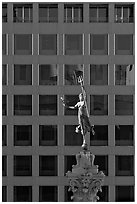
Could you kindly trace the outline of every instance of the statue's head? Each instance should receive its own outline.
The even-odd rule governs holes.
[[[84,97],[82,93],[79,94],[79,99],[80,101],[84,100]]]

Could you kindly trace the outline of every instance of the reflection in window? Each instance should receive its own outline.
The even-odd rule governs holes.
[[[58,195],[57,186],[39,186],[39,202],[57,202],[58,201],[58,197],[57,199]]]
[[[134,176],[134,159],[133,155],[127,156],[124,155],[120,156],[115,156],[115,168],[116,176]]]
[[[32,96],[30,95],[14,95],[14,115],[32,115]]]
[[[32,35],[30,34],[15,34],[14,37],[14,54],[17,55],[31,55],[32,53]]]
[[[76,85],[80,84],[78,82],[78,77],[76,75],[77,72],[79,75],[79,76],[83,76],[83,65],[79,64],[80,65],[65,65],[64,69],[65,81],[65,85]]]
[[[106,125],[96,125],[94,126],[95,134],[94,136],[91,132],[90,135],[90,145],[93,146],[107,146],[108,144],[108,126]]]
[[[90,114],[93,115],[108,115],[108,96],[106,95],[91,95],[90,100]]]
[[[90,65],[90,85],[107,85],[108,83],[108,65]]]
[[[133,115],[133,95],[116,95],[115,98],[115,115]]]
[[[65,37],[65,55],[82,55],[83,53],[83,38],[82,34],[66,34]]]
[[[47,64],[45,65],[39,65],[39,85],[57,85],[58,75],[58,68],[56,64],[55,65],[51,65]]]
[[[65,127],[65,145],[68,146],[80,146],[82,143],[82,135],[80,133],[76,133],[75,131],[76,127],[75,125],[65,125],[64,129]]]
[[[2,66],[2,85],[7,85],[7,66],[8,65],[4,64]]]
[[[104,4],[96,4],[98,5],[94,4],[91,4],[89,7],[89,22],[97,22],[99,23],[108,22],[108,5]]]
[[[134,145],[134,138],[133,140],[134,136],[134,129],[133,125],[118,125],[120,126],[115,126],[115,145],[118,146],[130,146]]]
[[[3,155],[2,156],[2,176],[7,176],[7,156]]]
[[[14,176],[32,176],[32,156],[14,156]]]
[[[14,65],[14,84],[17,85],[31,85],[32,83],[32,69],[31,65]]]
[[[107,55],[108,53],[108,35],[106,34],[94,34],[90,35],[90,54],[93,55]]]
[[[116,196],[116,202],[134,202],[134,186],[116,186],[115,188],[116,194],[115,192]]]
[[[6,117],[7,113],[7,95],[2,95],[2,115],[4,116],[5,115]]]
[[[32,126],[30,125],[15,125],[14,128],[14,146],[31,146],[32,144]]]
[[[57,126],[55,125],[40,125],[39,128],[39,145],[42,146],[56,146],[57,144]]]
[[[32,17],[33,13],[32,15],[33,11],[32,8],[32,4],[14,4],[13,7],[13,22],[23,23],[26,22],[24,23],[28,23],[32,22]]]
[[[65,99],[66,104],[69,106],[75,106],[76,104],[79,100],[78,96],[76,95],[65,95],[64,99]],[[65,107],[64,111],[65,115],[77,115],[78,111],[78,109],[70,109],[66,107]]]
[[[30,186],[14,186],[14,202],[32,202],[32,187]]]
[[[6,55],[7,53],[7,34],[2,34],[2,55]]]
[[[42,115],[57,115],[57,95],[40,95],[39,98],[39,114]]]
[[[6,146],[7,144],[7,126],[6,125],[2,125],[2,146]]]
[[[103,172],[107,177],[108,175],[108,156],[104,155],[106,156],[102,155],[104,156],[100,155],[102,156],[98,155],[96,155],[94,164],[99,166],[99,170],[103,171]]]
[[[2,22],[7,22],[7,4],[2,4]]]
[[[64,22],[69,23],[76,23],[83,22],[83,5],[81,4],[65,4],[64,7]]]
[[[134,85],[135,83],[135,70],[133,65],[116,65],[115,68],[115,85]]]
[[[122,4],[118,4],[116,5],[115,6],[115,22],[118,23],[133,23],[134,21],[134,6],[133,4],[129,4],[125,5],[127,4],[120,5]]]
[[[2,202],[7,202],[7,186],[2,186]]]
[[[57,176],[57,156],[39,156],[39,176]]]
[[[39,54],[42,55],[57,55],[57,35],[55,34],[40,34],[39,37]]]
[[[133,35],[129,34],[116,34],[115,37],[115,54],[118,55],[132,55],[133,53]]]
[[[57,23],[58,21],[58,5],[56,4],[39,4],[39,22],[53,23]]]

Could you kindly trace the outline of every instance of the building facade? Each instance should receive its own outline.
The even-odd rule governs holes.
[[[71,201],[71,192],[68,192],[68,182],[65,174],[76,163],[75,154],[81,150],[82,140],[82,136],[75,133],[75,127],[77,124],[77,110],[64,109],[60,97],[64,96],[70,105],[74,105],[78,100],[78,95],[80,92],[80,87],[75,76],[75,70],[82,71],[84,80],[84,84],[87,94],[87,102],[90,114],[91,121],[95,126],[95,136],[89,134],[87,138],[88,144],[92,153],[96,155],[95,162],[106,175],[103,190],[99,195],[102,202],[129,201],[134,201],[134,187],[135,183],[134,176],[134,100],[135,50],[134,3],[100,3],[80,2],[79,4],[74,2],[70,3],[65,2],[59,3],[32,3],[4,2],[2,6],[2,80],[3,87],[2,92],[2,146],[3,144],[2,169],[3,178],[2,181],[2,196],[3,201],[15,202],[20,201],[44,202],[53,201],[62,202]]]

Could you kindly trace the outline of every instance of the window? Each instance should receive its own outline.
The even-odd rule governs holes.
[[[30,65],[14,65],[14,85],[31,85],[32,83],[32,66]]]
[[[57,176],[57,156],[39,156],[39,176]]]
[[[57,186],[39,186],[39,202],[57,202],[58,200],[58,199],[57,196],[58,198]]]
[[[116,202],[134,202],[134,186],[117,186],[115,187],[116,191],[115,189],[116,193],[115,192],[116,195]]]
[[[5,116],[7,115],[7,96],[6,95],[2,95],[2,115]]]
[[[133,23],[134,21],[134,6],[133,4],[129,4],[125,5],[127,4],[120,5],[122,4],[118,4],[116,5],[115,6],[115,22],[118,23]]]
[[[14,202],[32,202],[32,187],[30,186],[14,186]]]
[[[108,115],[108,96],[106,95],[91,95],[90,98],[90,114],[93,115]]]
[[[58,5],[56,4],[39,4],[39,22],[52,23],[57,23],[58,21]]]
[[[2,66],[2,85],[7,85],[7,66],[8,65],[4,64]]]
[[[7,176],[7,156],[3,155],[2,156],[2,176]]]
[[[7,45],[8,43],[7,38],[7,34],[2,34],[2,55],[7,55]]]
[[[76,23],[83,22],[83,5],[81,4],[65,4],[64,7],[64,22],[69,23]]]
[[[30,34],[15,34],[14,37],[14,54],[17,55],[31,55],[32,53],[32,35]]]
[[[30,125],[15,125],[14,128],[14,146],[31,146],[32,144],[32,126]]]
[[[7,22],[7,4],[2,4],[2,21],[3,23]]]
[[[108,186],[102,186],[102,192],[98,191],[97,196],[99,196],[99,200],[96,202],[108,202],[108,197],[109,195],[108,190]]]
[[[96,125],[94,126],[95,134],[94,136],[91,132],[90,135],[90,145],[93,146],[107,146],[108,144],[108,126],[106,125]]]
[[[14,156],[14,176],[32,176],[32,156]]]
[[[40,95],[39,98],[39,115],[57,115],[57,95]]]
[[[71,155],[67,156],[64,156],[65,163],[65,167],[64,171],[65,175],[68,171],[72,171],[72,165],[76,165],[76,159],[74,155],[73,156]]]
[[[115,115],[133,115],[133,95],[116,95],[115,98]]]
[[[39,65],[39,85],[57,85],[58,77],[58,68],[56,64],[52,65],[48,64],[44,65]]]
[[[133,65],[116,65],[115,68],[115,85],[134,85],[135,83],[135,70]]]
[[[127,156],[124,155],[120,156],[115,156],[115,168],[116,176],[134,176],[134,159],[133,155]]]
[[[2,202],[7,202],[7,186],[2,186]]]
[[[7,126],[6,125],[2,125],[2,146],[7,146]]]
[[[64,126],[65,134],[65,145],[68,146],[80,146],[82,144],[83,140],[82,135],[80,133],[76,133],[75,130],[76,126],[74,125],[66,125]]]
[[[65,52],[64,50],[65,55],[82,55],[83,53],[83,38],[82,34],[66,34],[65,37]]]
[[[68,191],[69,187],[70,186],[65,186],[65,202],[72,202],[73,200],[71,198],[73,195],[72,191]]]
[[[108,85],[108,65],[90,65],[90,85]]]
[[[30,95],[14,95],[14,115],[32,115],[32,96]]]
[[[39,54],[42,55],[57,55],[57,35],[55,34],[40,34],[39,37]]]
[[[40,125],[39,128],[39,145],[42,146],[56,146],[57,144],[57,125]]]
[[[115,145],[118,146],[133,146],[134,144],[134,129],[133,125],[118,125],[120,126],[115,126]]]
[[[76,95],[65,95],[64,99],[65,99],[66,104],[69,106],[75,106],[75,105],[79,100],[78,96]],[[64,107],[64,114],[67,115],[77,115],[78,111],[78,109],[70,109],[66,107],[65,109]]]
[[[65,65],[64,68],[64,84],[67,85],[76,85],[80,84],[78,82],[78,78],[76,74],[78,74],[78,76],[83,76],[83,65],[79,64],[77,65]]]
[[[94,4],[90,4],[89,9],[89,22],[95,23],[99,22],[98,23],[108,22],[108,5],[104,4],[96,4],[98,5]]]
[[[32,12],[33,14],[32,4],[14,4],[13,7],[13,22],[24,23],[28,23],[32,22],[32,17],[33,19],[32,14],[33,16]]]
[[[101,155],[97,155],[95,156],[95,160],[94,164],[99,166],[99,171],[103,171],[103,172],[107,177],[108,175],[108,156],[105,155],[101,156],[103,155],[99,156]]]
[[[106,34],[94,34],[90,35],[90,54],[93,55],[107,55],[108,53],[108,35]]]
[[[133,55],[133,35],[129,34],[116,34],[115,37],[115,54],[118,55]]]

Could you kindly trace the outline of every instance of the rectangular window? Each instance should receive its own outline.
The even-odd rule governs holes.
[[[57,174],[57,156],[39,156],[39,176],[57,176],[58,172]]]
[[[116,199],[114,200],[117,202],[134,202],[134,186],[116,186],[115,189],[115,193],[116,191],[115,195]]]
[[[7,4],[2,4],[2,21],[3,23],[7,22]]]
[[[50,23],[57,23],[58,21],[58,5],[56,4],[39,4],[39,22]]]
[[[72,171],[72,165],[76,165],[76,156],[72,155],[68,155],[70,156],[64,156],[64,161],[65,167],[64,165],[65,169],[64,168],[65,175],[68,171]]]
[[[32,156],[14,156],[14,176],[32,176]]]
[[[7,95],[2,95],[2,115],[5,116],[7,115]]]
[[[14,202],[32,202],[32,186],[14,186]]]
[[[83,5],[81,4],[65,4],[64,7],[64,22],[67,23],[78,23],[83,22]]]
[[[91,95],[90,98],[90,114],[93,115],[108,115],[108,95]]]
[[[58,68],[56,64],[52,65],[54,64],[50,65],[52,64],[46,64],[44,65],[39,65],[39,85],[57,85],[58,77]]]
[[[134,21],[134,5],[132,4],[126,4],[120,5],[122,4],[118,4],[116,5],[115,6],[115,22],[118,23],[133,23]]]
[[[90,145],[93,146],[107,146],[108,144],[108,126],[106,125],[96,125],[94,126],[95,134],[94,136],[91,132],[90,135]]]
[[[7,55],[7,47],[8,43],[7,38],[7,34],[2,34],[2,55]]]
[[[90,85],[108,85],[108,67],[107,63],[106,65],[92,65],[91,63],[90,68]]]
[[[115,145],[118,146],[133,146],[134,144],[134,129],[133,125],[117,125],[119,126],[115,126]]]
[[[2,125],[2,146],[7,146],[7,126],[6,125]]]
[[[82,136],[80,133],[76,133],[75,130],[76,126],[74,125],[66,125],[64,126],[65,138],[65,145],[68,146],[80,146],[82,143],[82,139],[83,141]]]
[[[32,144],[32,126],[30,125],[14,125],[14,146],[31,146]]]
[[[40,95],[39,98],[39,115],[57,115],[57,95]]]
[[[95,23],[99,23],[108,22],[108,9],[109,11],[108,6],[107,4],[90,4],[89,9],[89,22]]]
[[[32,53],[32,35],[30,34],[15,34],[14,37],[14,54],[17,55],[31,55]]]
[[[14,95],[14,115],[32,115],[32,96],[30,95]]]
[[[133,95],[116,95],[115,98],[115,115],[133,115]]]
[[[7,176],[7,156],[3,155],[2,156],[2,176]]]
[[[133,65],[115,65],[115,85],[128,85],[128,86],[130,85],[134,85],[135,83],[135,70]]]
[[[14,85],[32,85],[32,65],[14,65]]]
[[[83,74],[84,68],[83,70],[83,65],[79,64],[77,65],[65,65],[64,68],[64,84],[67,85],[76,85],[80,84],[78,82],[78,76],[82,76],[83,78]]]
[[[7,202],[7,186],[2,186],[2,202]]]
[[[90,55],[107,55],[108,53],[108,35],[106,34],[93,34],[91,35],[90,36]]]
[[[57,55],[57,35],[55,34],[40,34],[39,37],[39,54],[42,55]]]
[[[127,156],[124,155],[120,156],[115,156],[115,168],[116,176],[134,176],[134,159],[133,155]]]
[[[83,38],[82,34],[66,34],[65,37],[65,49],[64,51],[65,55],[82,55],[83,53]]]
[[[58,200],[58,195],[57,186],[39,186],[39,202],[57,202]]]
[[[8,65],[4,64],[2,66],[2,85],[7,85],[7,66]]]
[[[103,155],[97,155],[95,156],[95,160],[94,164],[99,166],[99,168],[102,172],[103,170],[103,172],[107,177],[108,175],[108,156],[106,155],[101,156]]]
[[[131,34],[116,34],[115,37],[115,55],[133,55],[133,35]]]
[[[42,146],[56,146],[57,144],[57,125],[40,125],[39,128],[39,145]]]
[[[76,95],[65,95],[64,97],[66,105],[69,106],[75,106],[79,100],[78,96]],[[64,109],[64,114],[67,115],[77,115],[78,113],[78,109],[70,109],[66,107]]]
[[[33,14],[33,8],[32,4],[14,4],[13,7],[13,22],[20,23],[28,23],[32,22],[33,16],[32,18]]]

